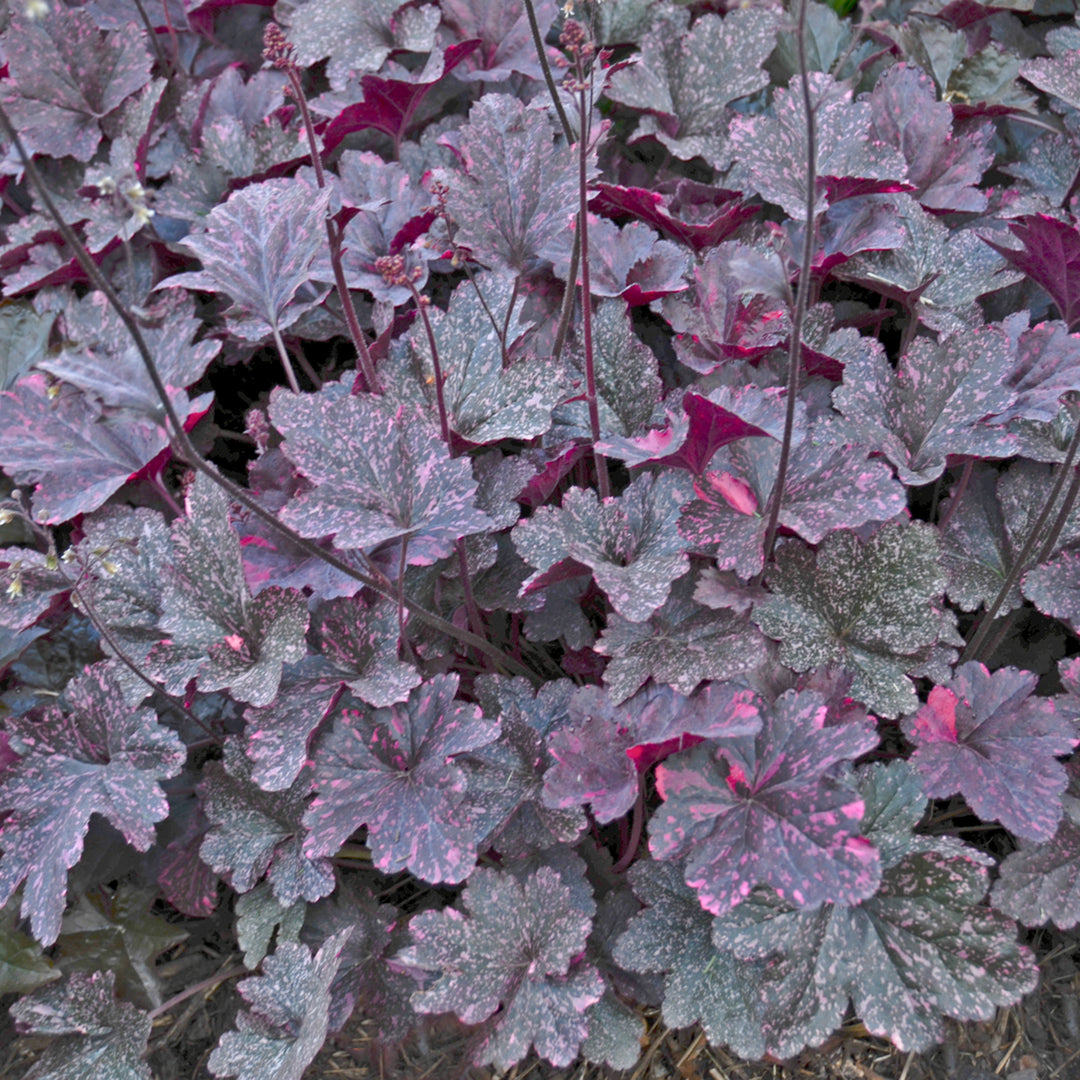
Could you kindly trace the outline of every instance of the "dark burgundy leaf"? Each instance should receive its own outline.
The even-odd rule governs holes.
[[[516,71],[533,79],[541,79],[543,74],[538,61],[524,5],[521,0],[441,0],[444,22],[464,44],[478,43],[479,53],[472,56],[468,65],[469,70],[459,75],[464,81],[474,82],[485,81],[498,82],[510,79]],[[556,16],[556,5],[550,0],[539,0],[534,6],[541,37],[545,37]]]
[[[531,1047],[558,1067],[572,1063],[587,1032],[584,1010],[603,995],[604,981],[592,965],[574,960],[584,951],[595,907],[592,901],[584,912],[571,903],[571,891],[554,871],[544,866],[522,882],[512,874],[483,868],[472,874],[461,898],[461,908],[422,912],[410,924],[411,945],[394,957],[398,963],[438,973],[435,984],[413,995],[414,1007],[425,1013],[453,1012],[466,1023],[480,1023],[498,1012],[486,1029],[476,1060],[505,1070],[522,1059]]]
[[[1080,740],[1072,721],[1056,715],[1053,699],[1032,696],[1037,680],[1036,675],[1009,667],[990,673],[982,664],[972,661],[957,668],[951,681],[931,688],[927,702],[915,717],[904,720],[903,729],[917,747],[911,759],[923,779],[927,795],[938,799],[959,791],[983,820],[997,820],[1021,837],[1047,842],[1054,834],[1062,815],[1061,795],[1068,783],[1064,768],[1055,758],[1070,753]]]
[[[499,736],[499,724],[484,719],[478,707],[455,700],[458,675],[437,676],[412,691],[406,704],[377,709],[346,710],[320,740],[314,754],[317,795],[304,818],[310,832],[305,849],[310,856],[332,855],[352,833],[365,824],[374,865],[388,874],[407,867],[417,876],[433,882],[460,882],[467,878],[475,865],[477,843],[466,800],[466,772],[451,759],[456,755],[487,745]]]
[[[758,213],[757,207],[743,203],[738,192],[716,188],[684,179],[671,184],[662,184],[655,190],[598,182],[589,205],[594,211],[616,217],[629,214],[670,238],[688,245],[696,252],[706,251],[726,240],[738,226]]]
[[[1045,214],[1025,215],[1009,225],[1009,231],[1023,246],[1018,249],[999,244],[983,236],[984,241],[1014,266],[1047,291],[1057,306],[1065,323],[1071,330],[1080,323],[1080,231],[1072,223],[1053,218]]]
[[[34,936],[45,945],[53,944],[59,934],[67,887],[67,871],[79,861],[91,814],[104,816],[136,850],[147,851],[156,841],[154,824],[168,816],[168,803],[158,781],[178,775],[186,758],[186,750],[175,733],[159,724],[152,708],[129,708],[114,673],[112,660],[86,668],[67,688],[62,705],[50,705],[39,715],[8,719],[6,728],[21,759],[7,770],[0,786],[0,806],[9,811],[0,829],[0,903],[5,903],[24,879],[22,914],[30,919]]]
[[[451,45],[443,51],[436,49],[422,71],[414,73],[402,68],[394,70],[395,77],[361,74],[359,86],[362,97],[338,110],[334,94],[325,95],[312,104],[314,110],[324,112],[333,111],[334,117],[322,133],[324,153],[331,153],[350,133],[371,128],[384,132],[399,142],[407,135],[416,121],[426,97],[442,82],[443,76],[454,70],[480,47],[480,42],[470,40]]]

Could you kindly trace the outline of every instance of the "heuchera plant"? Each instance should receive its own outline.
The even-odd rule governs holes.
[[[201,989],[235,979],[242,1008],[206,1062],[213,1076],[298,1080],[331,1033],[362,1017],[386,1045],[442,1014],[467,1030],[469,1060],[506,1069],[528,1056],[632,1067],[648,1015],[757,1059],[822,1043],[850,1012],[902,1050],[932,1046],[947,1019],[985,1019],[1034,988],[1039,970],[1015,925],[1080,924],[1080,509],[1080,25],[1053,0],[864,2],[850,18],[814,1],[569,0],[280,0],[8,0],[0,5],[0,378],[0,693],[0,984],[19,1030],[49,1038],[37,1076],[147,1077],[150,1029]],[[212,970],[187,937],[234,941],[242,966]],[[950,828],[982,821],[994,845],[978,848]]]

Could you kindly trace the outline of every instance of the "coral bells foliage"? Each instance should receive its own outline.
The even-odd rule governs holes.
[[[1080,25],[1033,3],[869,6],[864,26],[819,3],[461,0],[155,5],[52,1],[7,4],[0,22],[0,189],[0,986],[20,1031],[42,1037],[47,1076],[149,1077],[158,1066],[149,1034],[208,982],[236,996],[235,1028],[191,1050],[213,1075],[299,1080],[330,1034],[362,1019],[385,1047],[437,1023],[460,1028],[466,1062],[506,1069],[530,1057],[634,1067],[649,1010],[745,1057],[784,1057],[825,1041],[852,1008],[871,1033],[918,1051],[942,1037],[946,1018],[983,1020],[1035,987],[1039,970],[1016,925],[1080,923],[1080,515],[1075,474],[1080,435]],[[243,970],[218,968],[188,937],[243,957]]]

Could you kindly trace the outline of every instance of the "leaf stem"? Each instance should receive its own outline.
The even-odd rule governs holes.
[[[540,31],[533,0],[524,0],[525,7],[535,50],[544,76],[545,83],[561,124],[566,141],[570,144],[574,143],[573,131],[557,90],[553,77]]]
[[[206,989],[213,988],[230,979],[252,974],[249,970],[243,967],[235,967],[218,973],[191,986],[180,992],[149,1013],[149,1018],[152,1020],[166,1014],[182,1002]]]
[[[769,518],[764,541],[764,563],[768,564],[772,557],[779,525],[779,520],[790,457],[796,412],[801,356],[802,329],[810,295],[813,246],[816,228],[816,201],[817,163],[816,124],[810,90],[806,41],[806,27],[808,0],[799,0],[799,10],[796,29],[796,37],[800,82],[806,121],[807,149],[807,195],[802,257],[790,332],[785,423],[777,474],[773,488]]]
[[[301,391],[290,359],[278,329],[275,325],[271,327],[274,341],[292,392],[297,395],[300,395]]]

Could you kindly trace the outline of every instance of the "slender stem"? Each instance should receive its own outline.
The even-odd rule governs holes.
[[[444,379],[435,337],[427,313],[425,299],[419,295],[412,280],[406,279],[409,288],[421,317],[425,330],[431,355],[434,374],[436,397],[442,437],[452,454],[450,428],[444,393]]]
[[[359,322],[345,279],[341,255],[341,235],[328,216],[325,225],[336,287],[349,333],[356,350],[362,375],[369,392],[381,393],[374,365],[364,334]],[[313,122],[295,63],[290,63],[287,70],[294,96],[298,103],[319,188],[325,188],[326,180]]]
[[[588,150],[586,132],[586,113],[587,103],[584,89],[579,94],[580,121],[582,133],[579,143],[579,197],[578,228],[581,266],[583,322],[583,341],[586,377],[586,396],[597,475],[598,493],[601,500],[609,498],[611,491],[606,459],[595,451],[595,444],[600,441],[601,432],[597,396],[591,314],[591,289],[588,253],[587,162]]]
[[[275,325],[271,327],[274,341],[291,389],[294,394],[299,395],[301,391],[291,362],[278,329]]]
[[[479,636],[486,636],[486,629],[482,613],[475,599],[468,567],[466,550],[463,537],[456,540],[456,546],[466,610],[472,631]]]
[[[573,131],[566,113],[559,96],[552,74],[543,41],[541,35],[533,0],[524,0],[527,15],[535,49],[544,77],[548,91],[560,121],[567,143],[571,144],[574,140]]]
[[[580,262],[580,238],[578,233],[575,229],[570,266],[557,330],[553,348],[553,357],[556,361],[561,357],[568,331],[573,311],[576,292],[577,279]]]
[[[0,129],[20,154],[26,172],[62,236],[87,276],[102,293],[124,323],[138,351],[157,394],[178,455],[224,490],[232,500],[241,504],[310,557],[320,560],[385,597],[396,601],[396,592],[388,582],[359,571],[344,560],[297,533],[282,522],[246,490],[220,474],[217,469],[200,455],[190,440],[173,406],[149,348],[133,315],[123,303],[68,224],[59,213],[32,159],[26,150],[5,109],[0,104]],[[430,627],[482,652],[499,664],[539,685],[541,680],[537,674],[484,639],[427,610],[421,605],[406,598],[405,607],[413,616]]]
[[[238,967],[229,969],[214,975],[187,988],[168,1000],[148,1014],[151,1020],[166,1014],[179,1004],[203,990],[212,988],[230,979],[252,974],[246,968]]]
[[[460,264],[478,297],[479,301],[493,328],[495,333],[499,339],[503,358],[503,367],[508,367],[508,357],[505,336],[503,331],[491,310],[470,266],[468,257],[462,257]],[[515,296],[517,289],[517,283],[515,279]]]
[[[1053,525],[1044,543],[1034,561],[1035,566],[1049,559],[1053,553],[1068,518],[1076,502],[1077,496],[1080,491],[1080,469],[1073,469],[1073,476],[1069,489],[1062,504],[1059,509]]]
[[[1043,529],[1061,492],[1066,478],[1070,473],[1080,445],[1080,425],[1078,425],[1069,446],[1065,460],[1058,472],[1049,494],[1037,518],[1029,532],[1023,547],[1001,587],[997,596],[984,615],[961,657],[961,661],[982,658],[982,648],[990,631],[991,625],[1014,586],[1031,565],[1031,557],[1037,546]]]
[[[638,774],[638,792],[633,811],[632,825],[629,838],[619,860],[612,868],[612,872],[617,874],[625,871],[631,864],[635,858],[642,834],[645,814],[644,800],[645,792],[644,774]]]
[[[499,338],[502,348],[502,365],[504,369],[509,368],[508,337],[510,324],[513,311],[517,300],[520,280],[520,275],[515,277],[511,295]]]
[[[802,258],[790,333],[785,424],[780,456],[771,499],[770,513],[763,546],[765,565],[771,560],[776,539],[783,500],[795,421],[801,359],[802,328],[810,295],[813,247],[816,229],[816,198],[817,166],[816,123],[810,90],[806,44],[806,25],[808,0],[800,0],[796,32],[800,80],[805,116],[807,141],[806,208]]]

